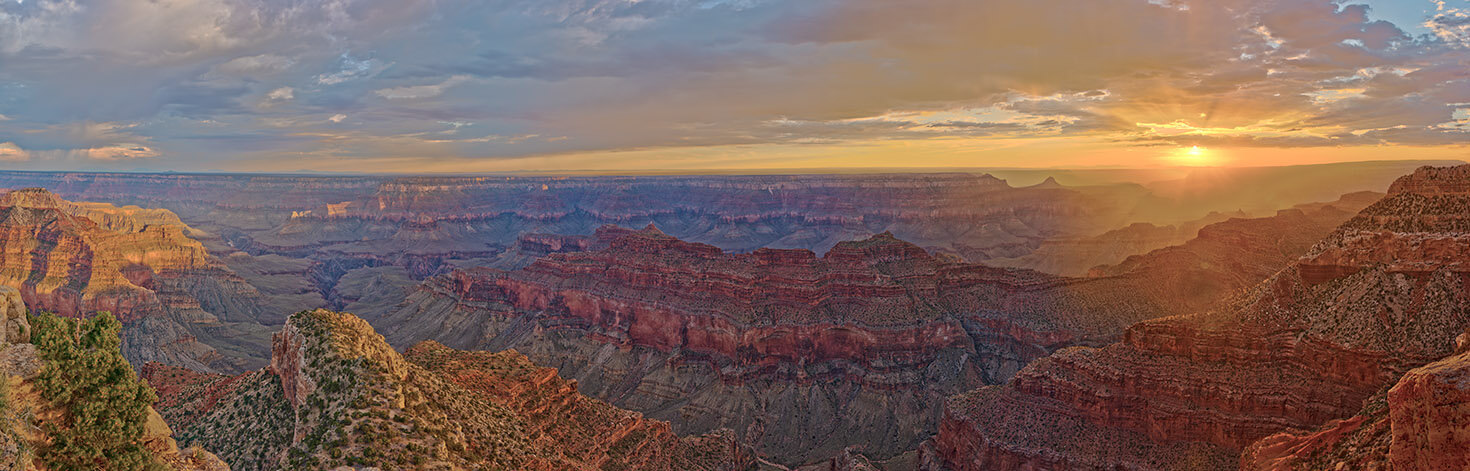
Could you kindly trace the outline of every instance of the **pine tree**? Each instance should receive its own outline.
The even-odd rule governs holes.
[[[54,407],[63,412],[59,420],[45,422],[43,428],[52,442],[38,451],[37,457],[47,468],[60,471],[101,469],[114,470],[154,469],[158,467],[151,453],[142,445],[150,406],[157,398],[151,387],[141,381],[120,353],[120,323],[109,313],[105,312],[86,320],[69,319],[46,313],[31,318],[33,340],[45,365],[36,380],[37,391]]]

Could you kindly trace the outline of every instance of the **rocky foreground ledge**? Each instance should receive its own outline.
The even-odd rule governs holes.
[[[429,341],[398,354],[363,320],[347,313],[318,310],[298,313],[274,337],[270,367],[236,376],[210,375],[154,364],[145,369],[146,378],[160,389],[162,414],[176,424],[182,442],[217,449],[233,469],[328,469],[342,466],[417,469],[591,470],[596,469],[691,470],[742,469],[751,462],[750,454],[725,434],[679,438],[668,425],[578,394],[576,381],[562,380],[554,369],[537,367],[515,351],[491,353],[455,350]]]

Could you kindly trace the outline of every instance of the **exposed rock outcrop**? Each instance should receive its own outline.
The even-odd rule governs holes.
[[[1365,402],[1363,409],[1352,417],[1331,421],[1316,430],[1283,432],[1263,438],[1246,449],[1241,458],[1240,471],[1290,471],[1308,469],[1340,469],[1398,471],[1445,471],[1470,469],[1470,408],[1470,352],[1460,350],[1449,357],[1409,371],[1390,388]]]
[[[1067,349],[1026,366],[1009,384],[968,393],[949,402],[944,428],[934,442],[947,463],[959,470],[1022,468],[1043,465],[1052,470],[1123,466],[1128,469],[1219,469],[1221,459],[1232,461],[1241,449],[1266,436],[1289,429],[1314,429],[1329,421],[1354,416],[1367,400],[1406,372],[1451,352],[1454,336],[1470,325],[1469,267],[1462,265],[1462,235],[1470,225],[1470,196],[1451,180],[1465,171],[1426,168],[1395,183],[1388,196],[1351,218],[1294,264],[1219,308],[1205,313],[1145,321],[1130,328],[1123,342],[1102,348]],[[1362,424],[1340,421],[1329,434]],[[1416,395],[1434,395],[1415,387]]]
[[[1166,224],[1193,219],[1213,211],[1224,213],[1245,209],[1253,215],[1355,191],[1379,188],[1421,162],[1351,162],[1319,166],[1198,169],[1178,180],[1153,182],[1159,175],[1136,177],[1148,185],[1062,186],[1052,181],[1030,187],[1013,187],[995,176],[966,174],[651,176],[625,177],[452,176],[426,177],[157,174],[64,172],[0,172],[0,187],[44,187],[71,199],[168,208],[191,223],[201,223],[237,248],[300,257],[316,254],[391,256],[393,251],[407,251],[427,265],[454,252],[484,252],[509,247],[524,233],[587,234],[604,223],[638,227],[653,221],[677,237],[733,250],[753,250],[760,247],[803,248],[823,252],[840,241],[885,230],[919,245],[967,255],[973,260],[1024,255],[1052,237],[1092,235],[1140,221]],[[1128,181],[1114,176],[1099,181]]]
[[[30,343],[30,327],[27,317],[27,310],[19,290],[10,286],[0,285],[0,348],[13,344]]]
[[[281,386],[287,402],[294,408],[301,407],[309,395],[315,391],[316,385],[313,378],[302,373],[306,362],[305,340],[295,325],[288,323],[281,331],[274,334],[272,340],[271,362],[268,371],[280,378]]]
[[[953,174],[715,176],[667,177],[401,177],[166,176],[114,174],[20,174],[0,172],[0,186],[44,186],[72,198],[167,207],[220,237],[210,246],[219,253],[245,251],[253,255],[272,254],[321,264],[323,277],[313,280],[328,299],[337,276],[335,267],[402,266],[418,279],[435,274],[458,262],[489,260],[522,243],[520,234],[589,234],[604,224],[635,225],[655,223],[680,236],[732,250],[753,250],[761,247],[802,248],[825,251],[841,240],[887,230],[918,243],[980,258],[1021,255],[1051,235],[1099,231],[1117,224],[1122,215],[1118,199],[1140,198],[1140,188],[1015,188],[989,175]]]
[[[465,348],[517,349],[580,380],[589,394],[689,427],[682,432],[724,427],[745,431],[748,440],[773,442],[766,453],[791,459],[775,432],[800,416],[804,428],[819,422],[829,442],[791,460],[797,462],[824,459],[852,444],[866,444],[865,453],[884,458],[914,448],[902,440],[925,438],[939,425],[939,395],[1009,379],[1022,365],[1059,347],[1100,343],[1121,336],[1130,321],[1201,308],[1266,277],[1308,250],[1327,228],[1351,216],[1331,204],[1317,204],[1258,219],[1234,219],[1208,226],[1192,242],[1136,257],[1085,280],[969,264],[929,253],[886,234],[836,245],[824,258],[803,250],[761,249],[749,254],[728,254],[714,247],[682,241],[651,227],[634,233],[600,230],[597,239],[537,237],[533,247],[562,247],[518,271],[459,270],[429,280],[397,311],[374,318],[402,346],[427,337]],[[830,395],[837,383],[857,386],[857,396],[826,409],[781,411],[776,422],[759,422],[748,410],[763,410],[758,404],[811,402],[780,385],[813,385],[796,393]],[[840,419],[828,415],[865,400],[896,404],[893,415]],[[916,432],[876,438],[860,431],[873,428],[867,421],[898,420],[917,424]],[[686,405],[691,394],[698,410]]]
[[[0,260],[3,269],[0,285],[18,289],[20,299],[29,307],[75,317],[109,311],[124,322],[124,354],[137,365],[147,360],[158,360],[195,368],[233,371],[262,361],[253,334],[264,334],[264,329],[253,330],[258,293],[186,234],[192,230],[167,211],[65,201],[42,189],[22,189],[0,194]],[[27,327],[13,317],[15,297],[4,297],[6,314],[5,336],[23,336]]]
[[[326,469],[341,466],[387,466],[425,469],[468,468],[546,470],[640,469],[685,470],[744,469],[751,456],[725,434],[683,438],[673,435],[668,425],[578,394],[575,382],[561,379],[553,369],[537,367],[515,352],[465,352],[432,343],[419,344],[400,356],[364,321],[349,314],[318,310],[293,315],[276,339],[271,368],[235,376],[208,375],[156,364],[144,369],[150,382],[159,384],[163,415],[176,423],[181,442],[217,447],[234,469]]]
[[[319,307],[354,310],[370,320],[402,299],[397,274],[381,277],[386,295],[365,300],[339,290],[339,283],[348,273],[391,266],[402,269],[414,283],[463,265],[516,269],[531,261],[521,249],[523,234],[589,234],[606,223],[638,228],[652,222],[677,237],[734,251],[751,251],[761,248],[805,248],[822,254],[839,242],[886,231],[931,251],[957,254],[972,262],[1027,255],[1045,243],[1093,235],[1141,221],[1161,225],[1196,219],[1212,211],[1258,215],[1354,190],[1379,188],[1414,163],[1398,161],[1317,166],[1195,170],[1184,181],[1071,187],[1051,183],[1019,188],[993,176],[969,174],[797,175],[626,177],[427,177],[162,174],[0,171],[0,188],[45,187],[69,199],[168,209],[196,229],[187,233],[267,295],[260,302],[229,304],[257,310],[251,319],[274,327],[296,310]],[[210,307],[213,297],[196,294],[204,309],[227,322],[241,322],[227,310]],[[193,334],[207,343],[227,336]],[[1121,173],[1094,181],[1124,182]],[[150,224],[172,225],[165,216]],[[147,271],[136,270],[135,278],[147,279]],[[1139,183],[1160,177],[1138,175]]]
[[[1301,205],[1293,209],[1280,211],[1272,216],[1256,218],[1233,218],[1199,228],[1194,238],[1184,243],[1129,257],[1116,265],[1092,267],[1089,276],[1119,276],[1140,275],[1167,297],[1167,302],[1177,313],[1194,312],[1211,308],[1212,304],[1266,279],[1304,254],[1337,227],[1373,201],[1363,201],[1364,196],[1382,195],[1367,193],[1344,196],[1334,203]]]
[[[1470,353],[1463,353],[1410,371],[1388,392],[1389,415],[1393,437],[1389,450],[1389,459],[1396,470],[1443,470],[1470,469]],[[1470,178],[1463,178],[1458,181],[1445,182],[1446,186],[1464,191],[1466,187],[1461,185]]]

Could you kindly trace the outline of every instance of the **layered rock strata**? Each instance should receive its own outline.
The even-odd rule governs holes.
[[[1352,217],[1291,266],[1218,308],[1204,313],[1145,321],[1130,327],[1122,342],[1101,348],[1069,348],[1028,365],[1007,384],[966,393],[951,400],[935,445],[947,464],[956,469],[1088,469],[1120,467],[1128,469],[1218,469],[1260,438],[1291,429],[1313,429],[1329,421],[1354,416],[1368,399],[1408,371],[1451,353],[1452,336],[1470,326],[1469,267],[1461,263],[1469,243],[1462,235],[1470,228],[1470,194],[1460,190],[1466,181],[1466,167],[1422,169],[1397,181],[1386,197]]]
[[[1131,322],[1170,312],[1156,300],[1170,298],[1133,276],[1078,279],[960,262],[953,257],[937,256],[888,234],[838,244],[822,258],[806,250],[761,249],[744,255],[674,238],[651,226],[636,232],[618,232],[589,251],[551,253],[520,270],[466,269],[429,279],[399,309],[377,318],[392,343],[405,346],[427,338],[460,348],[516,349],[578,381],[590,395],[676,423],[682,433],[731,428],[771,457],[793,463],[825,459],[856,443],[882,459],[910,450],[938,424],[940,398],[982,384],[1003,381],[1027,362],[1065,345],[1106,342]],[[794,433],[810,441],[790,441]]]
[[[123,353],[131,362],[160,361],[201,369],[235,371],[261,363],[265,331],[257,325],[259,293],[210,254],[188,235],[192,230],[167,211],[64,201],[41,189],[23,189],[0,194],[0,284],[17,288],[28,307],[74,317],[109,311],[125,324]]]
[[[167,208],[198,230],[189,234],[266,294],[256,318],[265,325],[278,325],[290,313],[309,307],[352,308],[366,315],[397,303],[396,292],[412,283],[399,283],[400,274],[369,270],[396,266],[412,282],[465,265],[517,269],[535,257],[521,248],[523,234],[591,234],[599,225],[612,224],[636,227],[652,223],[681,238],[738,251],[772,248],[802,248],[824,253],[839,242],[887,231],[932,251],[957,254],[972,261],[1025,256],[1049,241],[1072,240],[1139,222],[1171,224],[1215,211],[1228,212],[1245,207],[1252,215],[1359,188],[1411,163],[1389,162],[1315,167],[1192,171],[1189,184],[1209,186],[1207,190],[1181,191],[1166,184],[1075,186],[1047,184],[1019,188],[989,175],[958,173],[934,174],[581,177],[342,177],[268,175],[0,172],[0,188],[45,187],[71,199]],[[363,284],[364,277],[394,296],[364,297],[343,291]],[[1148,247],[1127,243],[1107,259]],[[1228,191],[1249,184],[1259,191]],[[1119,174],[1098,181],[1116,182]]]
[[[1470,468],[1470,408],[1470,331],[1457,338],[1457,354],[1408,372],[1391,387],[1368,400],[1360,412],[1349,418],[1331,421],[1316,430],[1283,432],[1266,437],[1249,446],[1241,456],[1240,471],[1289,471],[1315,469],[1391,470],[1402,471],[1447,471]]]

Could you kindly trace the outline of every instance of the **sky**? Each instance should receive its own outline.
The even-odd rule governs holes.
[[[326,0],[0,0],[0,169],[363,173],[586,172],[620,173],[818,168],[1246,166],[1411,158],[1470,160],[1470,0]]]

